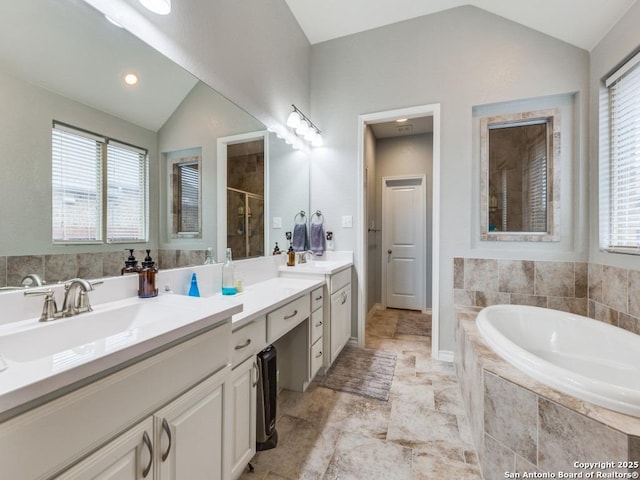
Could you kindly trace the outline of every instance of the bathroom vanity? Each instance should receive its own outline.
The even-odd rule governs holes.
[[[248,286],[245,291],[231,299],[216,295],[204,299],[178,295],[162,295],[153,299],[130,298],[96,305],[93,312],[45,323],[30,319],[0,326],[0,348],[7,364],[0,393],[0,461],[7,478],[42,479],[141,478],[205,478],[225,479],[238,478],[255,453],[257,368],[256,353],[273,343],[278,351],[279,387],[304,391],[319,368],[323,354],[318,330],[313,328],[313,319],[322,318],[323,303],[316,298],[324,288],[323,278],[287,278],[277,277]]]

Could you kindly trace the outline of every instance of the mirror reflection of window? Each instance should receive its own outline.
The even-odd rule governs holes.
[[[496,207],[489,209],[489,230],[505,232],[547,232],[547,207],[548,203],[547,174],[547,120],[537,120],[529,123],[499,125],[489,128],[489,189],[491,197],[500,197],[501,201],[490,200]]]
[[[201,238],[201,160],[200,149],[196,149],[167,153],[170,166],[170,189],[172,236],[176,238]]]

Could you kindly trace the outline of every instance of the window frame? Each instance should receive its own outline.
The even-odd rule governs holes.
[[[614,205],[618,189],[615,183],[616,176],[613,172],[620,166],[616,164],[618,152],[614,147],[614,137],[619,138],[616,128],[618,118],[614,118],[615,107],[614,103],[617,89],[625,79],[629,79],[628,74],[636,75],[636,82],[640,83],[640,53],[636,53],[621,64],[602,80],[600,94],[599,191],[599,249],[604,252],[618,254],[640,255],[640,234],[635,237],[636,246],[618,244],[614,240],[615,222],[623,214],[616,214]],[[640,181],[640,125],[628,135],[638,137],[637,144],[639,149],[632,155],[634,159],[624,164],[633,167],[637,170],[635,177]],[[637,105],[636,120],[640,121],[640,89],[630,88],[634,93],[632,99],[624,98]],[[624,240],[628,242],[630,238],[628,234]],[[640,213],[636,216],[640,222]],[[625,96],[618,94],[618,99]]]
[[[52,182],[51,229],[52,241],[54,245],[93,245],[116,244],[145,243],[149,242],[149,159],[148,150],[137,146],[55,120],[52,123],[52,149],[51,160]],[[61,131],[87,139],[96,143],[101,151],[96,182],[100,191],[98,210],[100,214],[96,216],[97,234],[95,239],[67,239],[55,238],[55,196],[53,184],[55,163],[53,147],[56,131]],[[143,211],[141,220],[142,224],[139,229],[141,235],[137,238],[111,238],[113,235],[108,221],[110,203],[109,196],[113,197],[109,190],[113,183],[109,178],[109,150],[114,147],[122,151],[132,152],[138,155],[139,174],[137,178],[143,194],[137,198]]]

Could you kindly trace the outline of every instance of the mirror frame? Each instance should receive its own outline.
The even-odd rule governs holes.
[[[485,117],[480,118],[480,168],[481,172],[480,193],[480,241],[486,241],[556,242],[560,241],[560,166],[561,162],[560,121],[560,109],[546,109],[544,110],[530,111]],[[547,196],[547,232],[517,232],[489,231],[489,164],[490,160],[489,149],[489,131],[496,129],[527,125],[535,123],[547,123]]]

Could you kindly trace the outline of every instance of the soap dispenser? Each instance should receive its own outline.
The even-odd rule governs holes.
[[[222,295],[233,295],[237,293],[237,289],[235,284],[234,273],[235,268],[232,261],[232,253],[231,248],[227,248],[226,253],[226,260],[222,268]]]
[[[133,254],[134,249],[124,249],[129,251],[129,256],[125,262],[125,266],[121,270],[121,275],[133,273],[138,273],[141,271],[141,267],[139,266],[137,261]]]
[[[273,255],[280,255],[281,253],[280,248],[279,250],[278,242],[275,242],[275,247],[273,251]]]
[[[148,298],[158,296],[158,290],[155,285],[156,274],[158,271],[153,260],[150,255],[150,250],[146,250],[146,256],[142,264],[142,268],[139,272],[139,287],[138,296],[141,298]]]
[[[295,252],[292,246],[290,244],[288,251],[287,250],[288,257],[287,266],[295,266]]]

